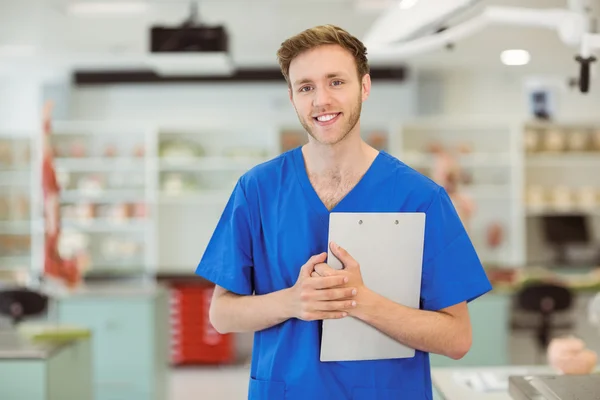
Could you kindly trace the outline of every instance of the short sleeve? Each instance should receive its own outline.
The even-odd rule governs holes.
[[[491,285],[474,247],[446,191],[440,187],[438,193],[426,212],[425,238],[421,295],[422,308],[429,310],[439,310],[465,301],[469,302],[492,290]]]
[[[250,295],[254,292],[253,283],[253,268],[250,208],[240,180],[238,181],[228,201],[202,257],[196,269],[196,274],[231,292],[242,295]]]

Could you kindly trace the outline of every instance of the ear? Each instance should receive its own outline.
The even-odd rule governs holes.
[[[293,94],[291,89],[292,88],[288,86],[288,93],[290,101],[293,103]]]
[[[370,94],[371,88],[371,81],[370,74],[365,74],[362,79],[361,85],[362,99],[363,102],[367,100]]]

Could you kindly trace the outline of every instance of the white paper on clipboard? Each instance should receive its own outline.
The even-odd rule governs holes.
[[[335,242],[345,249],[360,265],[364,283],[371,290],[397,303],[413,308],[419,308],[425,231],[425,213],[330,213],[329,242]],[[338,320],[324,320],[322,328],[320,361],[339,361],[370,360],[414,357],[415,350],[399,343],[371,326],[353,317],[348,317]],[[343,264],[329,250],[327,263],[333,268],[341,269]]]

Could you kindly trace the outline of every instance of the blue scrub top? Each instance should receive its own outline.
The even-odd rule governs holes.
[[[296,282],[301,266],[312,256],[328,250],[328,224],[330,211],[323,204],[309,181],[300,146],[252,169],[239,179],[196,271],[198,275],[234,293],[245,295],[261,295],[292,287]],[[432,399],[432,386],[428,353],[417,351],[413,358],[405,359],[340,362],[320,362],[321,321],[291,320],[255,333],[249,387],[249,400],[345,400]],[[492,289],[470,240],[445,190],[431,180],[382,150],[378,155],[362,179],[331,212],[426,212],[425,240],[421,292],[421,309],[437,310],[465,301],[471,301]]]

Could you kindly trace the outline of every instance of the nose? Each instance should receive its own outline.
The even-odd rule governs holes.
[[[318,88],[314,90],[313,103],[313,107],[317,108],[321,108],[327,106],[331,104],[331,97],[329,91],[325,88]]]

